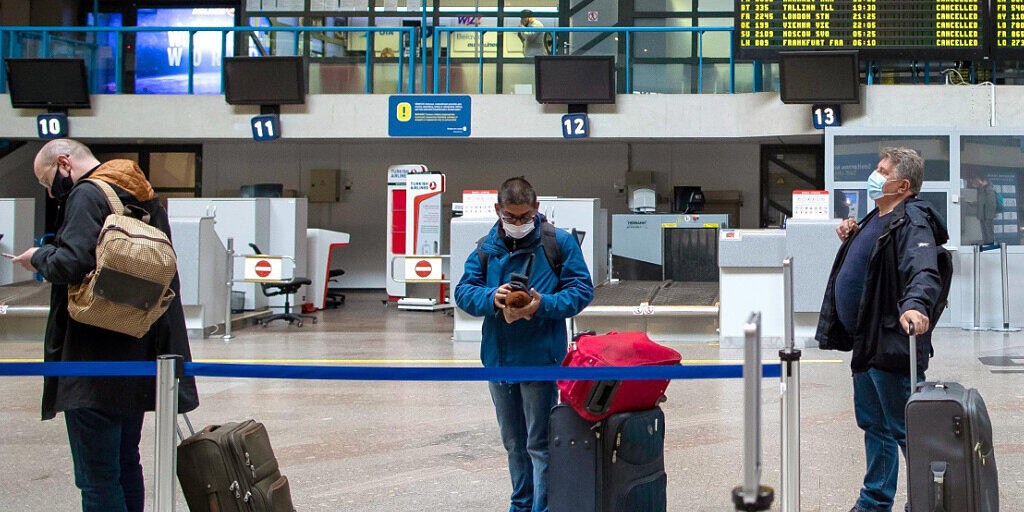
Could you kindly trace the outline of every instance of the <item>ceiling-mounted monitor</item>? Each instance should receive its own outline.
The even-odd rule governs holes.
[[[858,56],[856,51],[838,51],[832,52],[812,51],[780,52],[780,96],[783,103],[810,104],[859,104],[860,80]]]
[[[224,59],[225,98],[227,103],[237,105],[268,105],[301,104],[305,103],[305,90],[304,67],[301,57],[232,57]]]
[[[16,59],[4,59],[6,68],[8,90],[13,108],[67,109],[72,108],[80,108],[87,109],[91,107],[85,64],[83,59],[46,58]]]
[[[536,101],[543,104],[565,104],[578,105],[615,103],[615,61],[613,56],[536,56],[535,64]]]

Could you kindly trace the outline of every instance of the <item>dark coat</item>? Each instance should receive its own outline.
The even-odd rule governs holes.
[[[95,252],[98,236],[110,208],[103,193],[97,186],[79,180],[65,203],[63,222],[52,245],[44,245],[33,255],[32,264],[51,285],[51,302],[44,343],[44,360],[48,362],[67,361],[154,361],[159,354],[175,354],[183,356],[186,362],[191,360],[182,305],[179,296],[141,339],[77,322],[68,316],[67,286],[80,283],[88,272],[95,268]],[[58,412],[79,408],[91,408],[115,415],[155,410],[155,380],[151,377],[45,377],[42,404],[42,420],[53,419]],[[122,187],[110,183],[125,206],[135,205],[144,209],[151,215],[151,224],[171,236],[167,213],[154,197],[142,202]],[[194,377],[182,377],[179,390],[179,412],[187,412],[199,406]],[[173,278],[171,288],[180,296],[178,275]],[[105,164],[90,173],[101,177]]]
[[[874,245],[870,256],[863,295],[860,302],[857,332],[849,333],[838,318],[835,301],[835,281],[855,234],[843,243],[836,257],[825,294],[816,335],[822,349],[852,351],[851,366],[855,372],[873,368],[909,375],[909,341],[899,322],[900,315],[909,310],[917,310],[930,318],[932,330],[941,306],[936,304],[941,293],[942,285],[937,263],[936,246],[948,242],[948,234],[942,218],[929,202],[911,196],[893,210],[891,219]],[[918,372],[924,374],[932,353],[930,332],[918,335]],[[879,212],[876,208],[860,222],[861,227]]]

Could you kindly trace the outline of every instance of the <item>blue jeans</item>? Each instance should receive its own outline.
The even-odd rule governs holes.
[[[888,511],[892,509],[898,481],[899,450],[906,456],[906,434],[904,410],[911,392],[909,375],[900,375],[872,368],[866,371],[853,373],[854,401],[857,424],[865,433],[865,444],[867,467],[864,484],[855,507],[866,512]],[[922,373],[918,378],[920,383],[924,378]]]
[[[552,382],[533,382],[515,383],[489,382],[489,389],[495,408],[503,445],[508,453],[508,462],[513,490],[509,512],[547,512],[547,469],[549,457],[548,438],[550,412],[557,399],[556,385]]]
[[[144,507],[144,484],[139,449],[144,413],[139,413],[124,417],[110,416],[94,409],[72,409],[64,412],[74,466],[75,484],[82,491],[82,512],[142,512]]]

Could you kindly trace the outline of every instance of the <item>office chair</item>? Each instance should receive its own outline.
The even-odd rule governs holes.
[[[293,277],[292,280],[260,283],[261,288],[265,296],[270,297],[280,295],[284,295],[285,299],[284,312],[279,314],[273,314],[256,319],[264,329],[273,321],[278,320],[287,320],[289,324],[296,323],[298,327],[302,327],[303,323],[302,319],[307,318],[312,319],[312,323],[316,325],[317,319],[314,315],[296,314],[291,312],[290,297],[298,291],[302,286],[311,284],[311,280],[303,277]],[[253,243],[248,244],[258,256],[264,253]]]
[[[330,308],[337,308],[345,303],[345,295],[340,289],[332,289],[328,287],[325,295],[325,309]],[[337,278],[345,274],[345,271],[341,269],[333,269],[328,271],[328,280],[335,282]]]

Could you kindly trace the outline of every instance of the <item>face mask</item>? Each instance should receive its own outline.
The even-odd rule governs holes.
[[[70,176],[65,176],[58,171],[56,171],[50,187],[50,193],[57,201],[62,203],[65,202],[75,184]]]
[[[521,239],[525,237],[533,231],[535,226],[533,222],[530,222],[523,225],[516,225],[502,221],[502,225],[505,233],[513,239]]]
[[[882,189],[885,183],[889,181],[896,181],[894,180],[888,180],[877,171],[873,171],[869,176],[867,182],[867,193],[869,198],[874,201],[888,195],[897,195],[895,194],[885,194]]]

